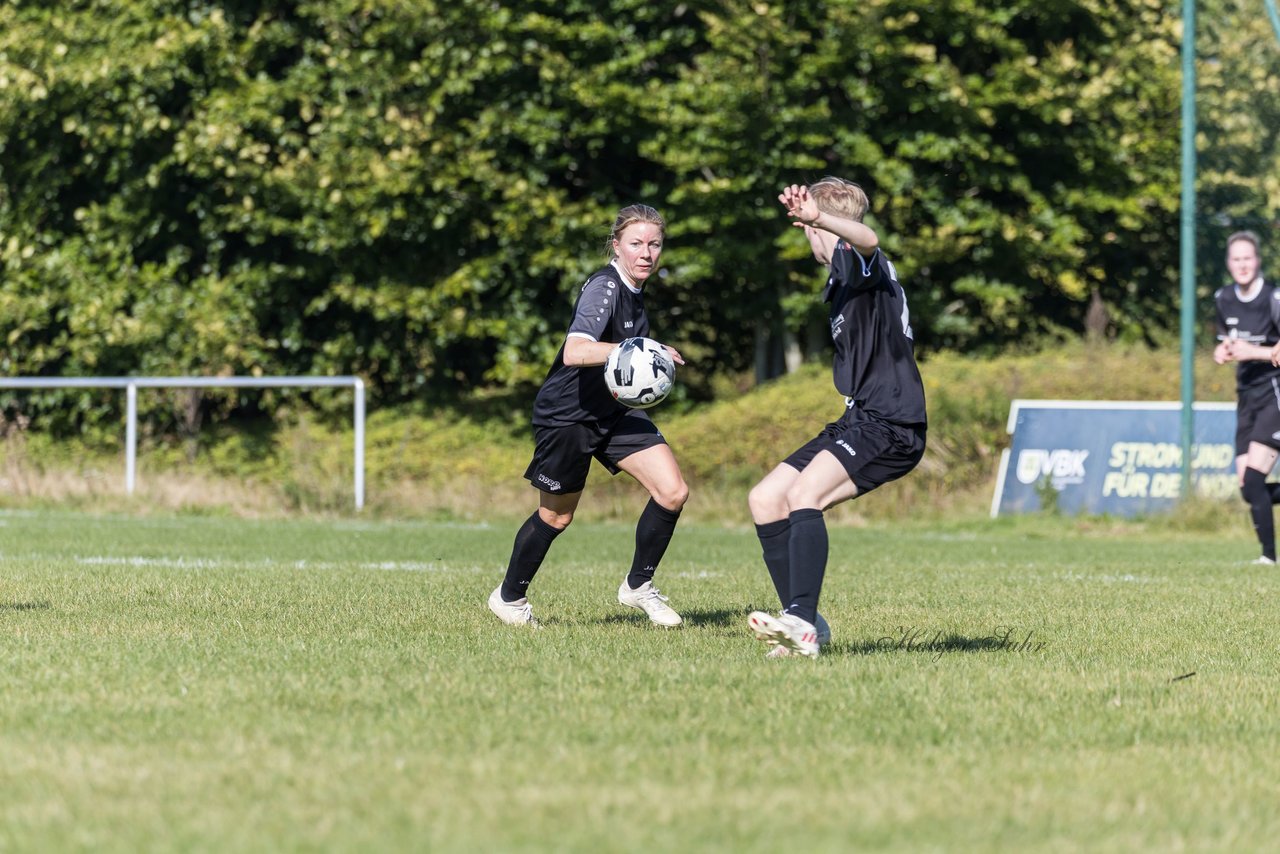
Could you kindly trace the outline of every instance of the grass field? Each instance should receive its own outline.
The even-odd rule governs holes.
[[[832,529],[833,558],[822,606],[836,638],[818,661],[768,661],[743,627],[748,610],[775,604],[750,531],[688,524],[678,532],[658,581],[688,621],[682,630],[659,630],[612,600],[631,548],[628,526],[579,522],[559,540],[532,593],[541,631],[503,627],[483,607],[505,564],[515,521],[487,526],[346,521],[252,521],[198,517],[112,517],[11,511],[0,515],[0,757],[0,850],[558,850],[1258,850],[1280,840],[1280,656],[1276,642],[1280,571],[1245,565],[1254,553],[1247,532],[1195,532],[1165,523],[1076,522],[1051,518]]]

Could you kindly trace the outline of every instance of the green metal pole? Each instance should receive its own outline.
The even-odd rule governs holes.
[[[1195,138],[1196,134],[1195,15],[1195,0],[1183,0],[1182,69],[1181,204],[1181,262],[1180,269],[1181,291],[1181,399],[1182,495],[1184,499],[1191,497],[1192,449],[1194,433],[1194,411],[1195,265],[1196,159]]]
[[[1272,0],[1264,0],[1265,5],[1274,30],[1278,40],[1280,40],[1280,15],[1277,11],[1276,3]]]

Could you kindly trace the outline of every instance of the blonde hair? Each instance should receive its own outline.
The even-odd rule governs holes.
[[[809,192],[820,210],[827,213],[861,222],[869,207],[868,197],[858,184],[833,176],[828,176],[808,186]]]
[[[633,204],[619,210],[612,228],[606,242],[606,254],[612,259],[615,255],[613,244],[626,228],[635,223],[649,223],[657,226],[665,238],[665,221],[659,212],[653,207],[642,204]]]

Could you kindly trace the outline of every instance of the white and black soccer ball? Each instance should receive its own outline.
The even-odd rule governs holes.
[[[641,337],[625,339],[611,352],[605,365],[605,381],[613,397],[626,406],[641,409],[652,407],[666,398],[673,387],[675,375],[675,364],[666,348],[652,339]]]

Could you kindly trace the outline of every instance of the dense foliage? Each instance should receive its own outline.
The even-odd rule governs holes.
[[[0,6],[0,371],[7,374],[356,373],[371,381],[378,403],[536,383],[560,341],[573,295],[586,273],[599,264],[614,210],[637,199],[656,203],[670,219],[667,270],[648,298],[657,333],[692,356],[686,386],[705,393],[711,377],[752,367],[773,374],[784,356],[823,346],[815,266],[774,201],[778,186],[834,173],[860,180],[872,195],[872,220],[908,285],[918,342],[924,350],[990,348],[1056,330],[1083,331],[1090,298],[1107,309],[1110,331],[1129,339],[1158,340],[1176,324],[1179,6],[1171,0],[826,0],[817,3],[720,0],[308,0],[271,4],[202,0],[11,2]],[[1245,222],[1265,227],[1280,214],[1280,53],[1258,0],[1205,0],[1202,138],[1206,260],[1201,291],[1217,280],[1220,229]]]

